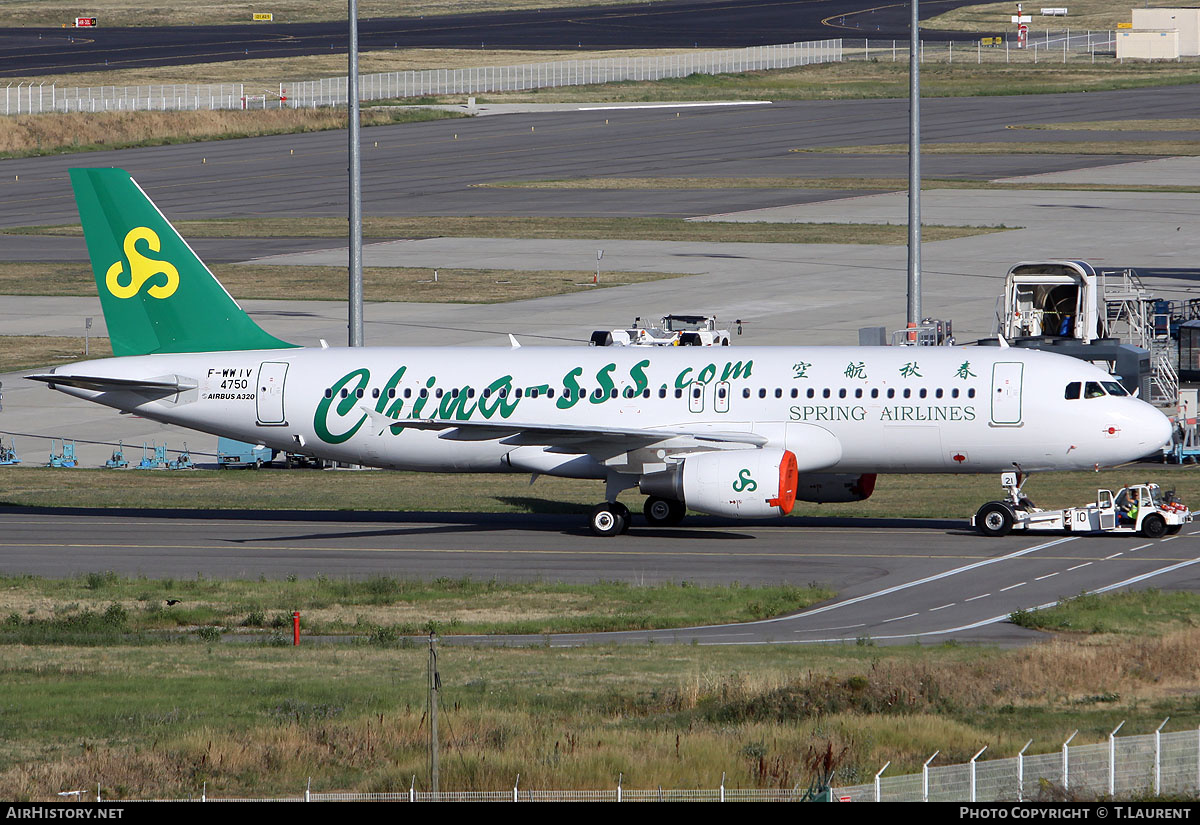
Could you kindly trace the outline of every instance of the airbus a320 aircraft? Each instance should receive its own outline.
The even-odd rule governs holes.
[[[1083,361],[1043,352],[991,347],[799,347],[679,348],[527,347],[463,348],[314,348],[291,345],[266,333],[235,302],[125,170],[73,169],[71,177],[114,353],[113,359],[81,362],[29,377],[59,391],[153,420],[338,461],[386,468],[440,472],[518,472],[601,480],[607,494],[590,515],[591,531],[605,537],[626,531],[632,518],[617,493],[635,487],[648,496],[643,513],[651,526],[676,525],[687,508],[721,516],[764,517],[790,513],[796,499],[818,502],[857,501],[871,496],[878,472],[968,473],[1078,469],[1123,463],[1158,449],[1170,436],[1169,420],[1150,405],[1128,395],[1108,373]]]

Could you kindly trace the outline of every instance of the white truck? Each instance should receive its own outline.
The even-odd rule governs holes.
[[[1009,494],[1009,499],[985,503],[969,522],[985,536],[1003,536],[1014,530],[1119,533],[1137,534],[1154,539],[1179,532],[1183,525],[1192,522],[1191,511],[1175,498],[1174,491],[1162,492],[1159,485],[1150,483],[1130,485],[1114,492],[1102,489],[1098,490],[1096,501],[1082,506],[1057,510],[1044,510],[1036,507],[1022,494],[1017,472],[1002,473],[1002,484]]]
[[[718,329],[716,316],[692,315],[675,315],[662,316],[659,326],[640,326],[641,318],[636,318],[631,329],[597,330],[591,335],[590,344],[596,346],[724,346],[730,345],[731,335],[729,329]],[[737,333],[741,335],[741,322],[737,321]]]

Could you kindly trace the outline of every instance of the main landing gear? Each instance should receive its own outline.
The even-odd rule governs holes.
[[[590,513],[589,526],[594,534],[601,537],[608,537],[627,532],[631,524],[632,516],[629,509],[621,502],[606,502],[596,506]],[[643,510],[647,523],[654,527],[668,527],[678,525],[686,513],[686,506],[681,502],[652,496],[647,499]]]
[[[643,510],[648,525],[656,527],[669,527],[678,525],[685,515],[686,509],[684,503],[674,500],[666,499],[655,496],[649,496],[646,501]]]

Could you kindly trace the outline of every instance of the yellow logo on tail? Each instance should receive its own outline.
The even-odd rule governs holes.
[[[106,286],[110,293],[121,299],[131,298],[137,295],[147,280],[161,274],[166,276],[166,284],[157,284],[146,289],[149,296],[159,299],[166,299],[175,293],[179,284],[178,270],[170,263],[144,256],[136,248],[137,241],[144,241],[150,251],[159,253],[161,246],[160,239],[154,231],[146,227],[136,227],[128,232],[124,239],[123,250],[130,267],[129,282],[123,286],[118,280],[124,273],[123,262],[119,260],[110,266],[106,274]]]

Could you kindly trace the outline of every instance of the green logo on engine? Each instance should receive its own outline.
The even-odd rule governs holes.
[[[748,468],[740,470],[738,479],[732,485],[732,489],[736,492],[752,492],[757,490],[758,485],[750,475],[750,470]]]

